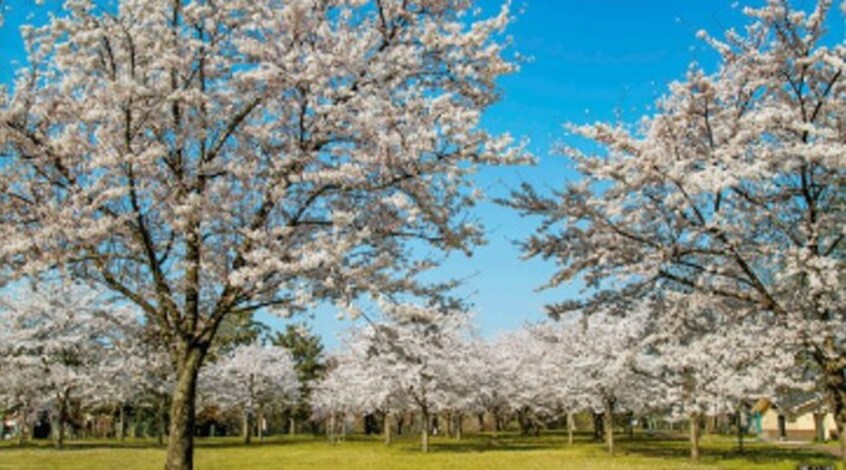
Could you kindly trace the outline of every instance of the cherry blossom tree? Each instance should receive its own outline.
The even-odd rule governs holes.
[[[843,42],[827,40],[825,22],[833,13],[831,0],[819,0],[810,12],[794,9],[787,0],[769,0],[764,7],[745,10],[752,20],[743,32],[731,30],[722,41],[702,33],[720,56],[719,68],[711,75],[693,66],[684,80],[673,84],[653,115],[633,127],[603,124],[570,127],[576,135],[590,140],[606,150],[600,155],[585,154],[573,148],[564,148],[583,178],[548,197],[526,185],[507,203],[524,213],[546,218],[536,235],[525,241],[526,255],[555,259],[560,269],[550,281],[550,287],[581,278],[589,289],[582,299],[549,307],[554,316],[575,309],[593,310],[625,298],[667,291],[705,296],[716,303],[732,300],[734,317],[766,314],[771,324],[791,336],[801,335],[804,356],[816,366],[820,387],[828,392],[846,447],[846,345],[842,329],[846,316],[844,305],[844,255],[846,218],[843,187],[846,176],[846,85]]]
[[[123,308],[108,313],[117,320],[109,333],[108,341],[103,344],[99,359],[93,364],[89,374],[89,380],[80,390],[83,406],[87,408],[97,407],[111,409],[113,417],[117,413],[116,436],[121,441],[125,440],[127,427],[126,412],[128,407],[139,408],[144,405],[157,409],[157,419],[163,419],[163,410],[160,402],[162,397],[167,395],[165,382],[173,383],[167,380],[170,366],[166,356],[158,345],[157,336],[136,309]],[[157,431],[161,437],[164,431],[160,422]]]
[[[393,380],[390,370],[381,369],[383,362],[372,362],[368,352],[369,344],[364,336],[353,333],[345,340],[343,353],[332,355],[327,362],[331,367],[314,385],[312,404],[314,412],[313,419],[325,421],[328,437],[333,442],[337,440],[337,426],[339,416],[342,422],[352,416],[369,414],[380,411],[384,414],[385,445],[391,445],[390,420],[392,413],[408,409],[398,388],[399,384]]]
[[[661,314],[652,316],[648,335],[643,343],[643,347],[634,367],[656,386],[650,400],[655,407],[667,411],[671,420],[688,419],[690,423],[691,458],[696,461],[699,457],[700,424],[703,417],[736,412],[743,400],[777,396],[780,391],[804,389],[810,386],[802,377],[802,369],[796,360],[800,355],[800,341],[789,339],[797,333],[788,331],[752,314],[739,320],[730,315],[731,302],[727,302],[720,311],[714,307],[714,303],[706,297],[703,305],[710,307],[701,310],[695,301],[698,295],[676,295],[667,299],[647,303],[644,307]]]
[[[473,374],[476,385],[475,393],[470,395],[478,400],[480,409],[490,411],[497,420],[503,414],[517,416],[524,434],[532,427],[538,430],[542,422],[554,417],[560,404],[562,377],[559,373],[563,364],[558,363],[551,354],[555,346],[551,344],[546,335],[538,334],[542,326],[532,326],[510,332],[482,346],[482,366],[472,364],[467,368],[469,374]]]
[[[119,338],[114,331],[120,331],[134,319],[131,312],[106,298],[104,293],[80,284],[54,281],[40,284],[37,290],[29,285],[15,287],[1,305],[0,356],[3,368],[10,380],[0,385],[0,395],[4,396],[9,404],[19,406],[24,428],[31,411],[41,409],[50,411],[56,448],[63,448],[66,423],[71,399],[85,399],[90,384],[99,378],[95,372],[100,361],[107,360],[111,347]]]
[[[468,346],[469,322],[467,315],[459,311],[447,311],[405,303],[395,304],[384,301],[379,305],[386,319],[353,330],[347,343],[348,350],[335,361],[336,365],[317,388],[317,407],[332,413],[341,410],[366,413],[381,410],[386,414],[386,426],[390,426],[389,419],[391,412],[411,410],[419,412],[421,419],[421,447],[424,452],[428,451],[431,418],[437,413],[461,410],[467,403],[463,398],[469,388],[465,371],[471,356]]]
[[[256,343],[238,347],[215,363],[211,364],[202,371],[200,383],[200,393],[208,396],[212,402],[226,406],[240,408],[243,418],[244,443],[251,443],[253,424],[257,426],[259,439],[263,441],[265,417],[272,406],[293,403],[299,396],[299,384],[291,355],[285,348],[274,346],[266,347]]]
[[[643,349],[650,326],[648,311],[636,308],[621,318],[608,311],[597,312],[566,324],[562,327],[557,340],[558,345],[556,359],[559,363],[566,362],[566,373],[571,376],[568,388],[582,401],[585,408],[600,411],[604,414],[603,428],[608,452],[614,454],[614,414],[620,410],[639,411],[650,403],[650,397],[654,396],[654,384],[647,378],[636,373],[635,365],[638,356]]]
[[[0,226],[2,279],[12,279],[65,266],[77,277],[105,285],[139,307],[164,338],[178,373],[171,403],[167,469],[191,469],[197,374],[223,319],[264,309],[288,313],[329,300],[353,311],[354,300],[368,293],[432,293],[415,282],[413,275],[432,266],[431,259],[411,256],[409,239],[421,240],[438,250],[470,250],[482,235],[465,213],[478,197],[466,177],[479,163],[503,163],[523,158],[509,136],[493,136],[479,128],[480,113],[498,98],[496,78],[516,69],[505,57],[503,31],[511,19],[507,7],[491,19],[479,19],[471,2],[432,0],[229,1],[225,2],[122,0],[111,10],[92,0],[73,0],[45,26],[24,29],[30,67],[19,71],[16,85],[0,109],[0,140],[5,162],[0,167]]]

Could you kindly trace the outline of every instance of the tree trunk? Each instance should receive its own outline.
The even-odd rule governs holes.
[[[705,433],[709,435],[714,434],[716,427],[716,423],[717,417],[715,416],[705,416]]]
[[[243,444],[250,444],[252,435],[251,419],[251,415],[250,410],[245,406],[242,411],[243,425]]]
[[[289,434],[290,436],[294,436],[296,432],[296,419],[295,419],[292,414],[289,419]]]
[[[478,413],[477,417],[478,421],[478,431],[480,432],[485,432],[484,413]]]
[[[841,459],[843,468],[846,469],[846,377],[842,363],[835,344],[834,338],[828,337],[824,342],[824,354],[821,350],[815,353],[815,361],[820,365],[824,375],[825,387],[828,393],[833,416],[836,423],[839,438]]]
[[[815,412],[814,411],[813,415],[815,435],[815,441],[821,443],[825,443],[825,438],[824,421],[825,413]]]
[[[424,407],[421,412],[421,444],[423,452],[428,452],[429,444],[429,415],[428,410]]]
[[[692,461],[698,461],[700,456],[699,437],[700,439],[700,413],[694,412],[690,414],[690,453]]]
[[[124,442],[126,436],[125,413],[125,408],[122,403],[118,407],[118,428],[117,432],[118,438],[120,442]]]
[[[334,444],[335,442],[336,420],[336,415],[333,411],[330,416],[329,422],[327,428],[327,433],[329,441]]]
[[[738,450],[740,454],[744,454],[744,441],[743,418],[743,411],[739,410],[737,414],[736,425],[737,436],[738,442]]]
[[[606,442],[608,452],[610,455],[614,455],[614,440],[613,417],[613,409],[616,401],[612,398],[605,399],[604,426]]]
[[[455,436],[457,440],[461,440],[462,438],[463,424],[463,414],[461,413],[457,413],[455,417],[456,421],[454,426],[455,430]]]
[[[392,437],[391,434],[391,419],[390,421],[391,414],[388,410],[384,414],[383,422],[384,442],[385,446],[390,446]]]
[[[66,419],[67,393],[63,391],[59,396],[57,414],[55,421],[54,437],[55,441],[54,444],[57,449],[63,449],[64,441],[64,424]]]
[[[28,425],[29,405],[28,401],[25,401],[21,410],[18,425],[18,445],[23,445],[27,439],[29,434]]]
[[[174,389],[170,409],[170,427],[165,468],[167,470],[193,470],[193,441],[195,425],[195,404],[197,379],[201,364],[206,351],[195,346],[186,346],[178,362],[177,373],[177,382]]]
[[[604,413],[597,413],[593,412],[593,419],[594,427],[593,425],[594,436],[594,440],[601,441],[604,437],[605,432],[604,429]]]
[[[846,469],[846,407],[844,407],[843,403],[836,403],[835,408],[835,412],[833,415],[835,419],[838,433],[838,437],[842,464],[843,468]]]
[[[568,412],[567,415],[568,439],[568,444],[573,446],[574,441],[574,437],[575,423],[574,416],[572,412]]]
[[[167,396],[163,395],[159,397],[158,402],[156,420],[156,433],[157,445],[162,448],[164,444],[164,437],[166,428],[165,417],[166,397]]]
[[[258,408],[257,421],[257,430],[259,441],[263,442],[265,437],[264,428],[265,423],[264,418],[263,406],[259,404]]]

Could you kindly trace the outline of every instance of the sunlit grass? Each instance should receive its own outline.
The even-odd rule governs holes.
[[[591,440],[589,435],[579,435],[575,445],[569,447],[562,435],[552,434],[536,437],[522,437],[511,434],[497,436],[484,434],[468,437],[461,441],[445,438],[433,438],[431,452],[425,455],[419,451],[418,442],[411,436],[401,438],[390,447],[385,447],[377,437],[354,437],[334,446],[322,439],[307,437],[275,437],[264,442],[245,446],[236,438],[198,439],[195,462],[198,469],[255,469],[274,468],[297,469],[489,469],[496,468],[613,470],[618,469],[795,469],[799,463],[834,464],[834,457],[812,451],[749,442],[743,456],[737,453],[734,440],[712,436],[703,440],[703,457],[697,465],[689,462],[687,443],[684,439],[662,439],[637,436],[632,441],[620,436],[617,454],[612,457],[605,454],[602,444]],[[126,470],[159,469],[163,467],[164,451],[148,440],[129,440],[124,443],[109,441],[72,441],[61,452],[51,448],[47,442],[39,442],[19,448],[10,443],[0,444],[0,469],[107,469]]]

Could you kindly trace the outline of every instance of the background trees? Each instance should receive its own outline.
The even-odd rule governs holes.
[[[38,289],[25,285],[18,287],[0,305],[0,363],[4,372],[4,383],[0,387],[5,409],[16,409],[23,428],[21,439],[26,437],[33,414],[38,411],[49,410],[52,431],[56,447],[62,448],[71,407],[80,400],[94,401],[102,398],[104,393],[112,392],[111,398],[120,401],[123,392],[136,384],[132,382],[135,370],[129,369],[127,375],[109,376],[110,382],[103,384],[100,372],[113,364],[127,368],[126,356],[116,352],[127,331],[137,327],[137,317],[131,311],[112,302],[101,292],[76,283],[54,281],[40,284]],[[101,387],[92,387],[97,382]]]
[[[406,304],[400,305],[384,304],[385,320],[353,331],[347,343],[347,352],[337,360],[324,381],[317,387],[320,407],[325,415],[345,411],[364,413],[379,410],[386,414],[385,426],[390,427],[390,414],[395,411],[413,411],[419,413],[421,422],[421,444],[423,452],[427,452],[432,416],[441,411],[461,412],[471,402],[463,400],[476,385],[467,381],[471,376],[468,369],[471,355],[465,335],[469,333],[466,315],[459,312],[448,312]]]
[[[793,9],[788,1],[770,0],[763,8],[745,10],[752,20],[744,33],[730,30],[722,41],[702,33],[720,56],[719,68],[713,75],[693,67],[684,81],[676,82],[659,102],[656,114],[641,121],[635,128],[601,123],[570,128],[574,133],[599,145],[604,152],[593,156],[568,147],[565,151],[575,163],[583,179],[547,197],[526,185],[506,203],[524,213],[545,218],[536,235],[525,241],[526,254],[554,259],[560,267],[550,286],[582,278],[591,290],[583,300],[550,306],[550,313],[560,316],[573,309],[597,310],[622,299],[667,292],[696,297],[696,305],[711,301],[716,309],[727,303],[734,322],[755,314],[784,335],[777,344],[800,343],[803,355],[815,365],[819,386],[827,392],[838,418],[841,435],[846,436],[846,351],[844,347],[843,256],[846,215],[843,202],[846,92],[843,43],[827,41],[824,25],[833,2],[820,0],[810,12]]]
[[[48,271],[60,263],[78,278],[105,286],[139,307],[164,338],[177,371],[170,412],[168,468],[191,468],[195,394],[199,369],[224,319],[262,309],[294,311],[324,300],[352,309],[354,299],[369,292],[429,294],[412,277],[432,264],[410,257],[405,240],[420,239],[439,250],[468,249],[480,239],[480,231],[463,216],[476,199],[465,176],[479,163],[504,163],[520,156],[508,137],[492,136],[478,127],[481,112],[497,99],[496,78],[515,69],[505,56],[499,34],[509,22],[508,8],[489,20],[473,16],[470,3],[431,1],[242,1],[215,3],[172,1],[124,0],[112,11],[92,1],[76,1],[42,28],[26,28],[31,68],[21,70],[15,88],[0,112],[0,137],[6,162],[0,168],[1,238],[7,241],[0,250],[3,279]]]
[[[243,435],[245,443],[250,443],[253,429],[257,429],[259,440],[264,438],[265,421],[266,413],[273,408],[278,408],[295,403],[300,394],[294,361],[290,352],[279,346],[266,347],[256,343],[240,346],[208,366],[202,373],[200,383],[200,393],[209,395],[212,402],[222,406],[234,407],[240,409],[243,420]]]
[[[294,407],[290,411],[290,433],[296,432],[296,422],[304,423],[311,418],[312,410],[310,399],[312,387],[322,376],[325,370],[325,360],[323,352],[323,345],[319,336],[313,333],[303,325],[287,325],[284,331],[278,332],[271,339],[271,344],[287,349],[292,356],[299,384],[300,396]]]

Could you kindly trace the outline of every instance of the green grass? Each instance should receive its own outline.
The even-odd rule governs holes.
[[[650,469],[775,469],[794,470],[799,463],[834,464],[833,456],[806,450],[748,442],[746,454],[740,456],[734,449],[734,440],[708,436],[703,442],[703,457],[697,465],[689,462],[687,443],[684,439],[671,440],[637,436],[632,440],[620,438],[616,456],[606,455],[601,444],[591,441],[588,436],[580,436],[574,446],[568,446],[561,434],[536,437],[477,435],[459,441],[443,438],[433,438],[430,453],[424,454],[419,451],[418,442],[410,437],[401,439],[387,449],[377,438],[356,437],[336,445],[308,437],[274,438],[263,443],[246,446],[231,438],[201,439],[197,441],[196,466],[199,470],[284,468],[289,469],[398,469],[577,469],[581,470]],[[34,443],[21,448],[9,443],[0,443],[0,469],[53,469],[72,470],[105,469],[126,470],[159,469],[163,467],[164,452],[149,441],[137,440],[120,444],[108,441],[71,441],[63,451],[53,450],[47,442]]]

